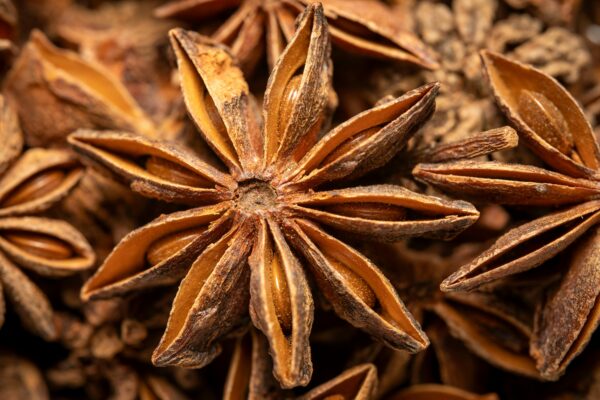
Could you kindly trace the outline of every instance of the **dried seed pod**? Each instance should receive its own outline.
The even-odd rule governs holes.
[[[445,280],[441,285],[442,290],[447,291],[470,290],[489,282],[537,267],[563,250],[572,243],[600,220],[600,202],[592,201],[563,210],[555,212],[522,225],[509,231],[498,239],[491,247]]]
[[[392,10],[385,4],[362,0],[354,1],[350,4],[343,0],[324,0],[323,2],[326,17],[330,27],[332,42],[336,45],[347,51],[361,55],[365,55],[377,58],[413,64],[430,69],[435,69],[439,66],[432,51],[415,35],[407,30],[402,29],[394,19]],[[310,0],[302,0],[303,3],[308,4]]]
[[[174,365],[198,368],[212,361],[221,350],[215,339],[239,326],[247,312],[245,308],[249,301],[248,282],[250,277],[249,268],[231,268],[245,262],[252,248],[252,238],[255,228],[251,221],[242,221],[200,255],[194,262],[181,284],[177,293],[165,332],[151,359],[155,365]],[[217,296],[217,288],[221,291],[225,289],[227,293],[223,296]]]
[[[44,211],[66,196],[75,187],[83,174],[83,170],[72,153],[66,151],[52,149],[48,150],[34,148],[27,151],[16,161],[0,180],[0,216],[13,215]]]
[[[264,99],[265,139],[265,156],[264,163],[268,167],[277,161],[276,169],[284,170],[289,168],[289,160],[298,161],[311,146],[315,143],[327,105],[332,76],[327,60],[330,54],[327,30],[323,14],[313,13],[302,18],[295,34],[276,64],[270,77]]]
[[[450,238],[475,222],[480,214],[468,203],[460,201],[449,201],[419,194],[400,187],[389,185],[375,185],[355,188],[295,195],[290,195],[287,200],[293,205],[289,208],[294,212],[340,230],[362,235],[368,231],[367,240],[375,238],[392,241],[408,236],[429,236]]]
[[[573,98],[555,79],[540,71],[489,51],[483,51],[481,55],[487,75],[498,103],[508,117],[515,125],[524,142],[541,158],[560,172],[574,177],[595,178],[600,167],[600,149],[591,128],[579,106]]]
[[[579,241],[573,251],[573,256],[570,262],[569,268],[558,288],[539,311],[536,320],[535,330],[531,345],[531,354],[536,359],[538,368],[541,374],[545,379],[556,380],[563,374],[571,361],[581,353],[590,340],[600,321],[600,306],[598,300],[600,293],[600,279],[597,269],[600,252],[599,239],[600,232],[598,227],[594,227]]]
[[[452,335],[460,340],[473,352],[491,364],[511,372],[534,378],[541,378],[535,367],[534,361],[529,355],[529,342],[532,336],[532,316],[525,311],[522,304],[512,304],[507,301],[492,294],[478,293],[456,293],[445,297],[443,301],[438,302],[432,306],[433,311],[447,324]]]
[[[95,258],[93,250],[81,233],[70,225],[62,221],[33,217],[0,218],[0,249],[6,253],[9,257],[20,265],[32,269],[41,274],[51,276],[66,276],[89,268],[94,264]]]
[[[241,174],[242,169],[247,172],[254,171],[259,166],[262,150],[262,140],[253,109],[252,99],[241,71],[235,65],[224,49],[210,45],[200,35],[180,29],[175,29],[170,32],[171,42],[175,52],[181,77],[181,87],[185,101],[192,118],[208,143],[223,160],[235,175]],[[219,60],[219,67],[215,67],[214,60]]]
[[[267,337],[273,360],[273,372],[284,389],[306,384],[312,373],[312,365],[310,359],[309,336],[312,325],[313,304],[307,280],[298,259],[294,256],[277,224],[272,221],[261,220],[257,242],[249,259],[252,270],[250,285],[252,317],[254,323]]]
[[[552,206],[573,203],[577,203],[598,198],[600,194],[600,186],[596,182],[585,179],[579,179],[533,166],[495,162],[457,161],[457,162],[437,164],[418,164],[413,171],[414,176],[452,194],[465,198],[485,203],[529,205],[547,205]]]
[[[499,151],[516,147],[518,144],[518,136],[515,130],[507,126],[485,131],[473,136],[459,140],[447,143],[438,144],[416,155],[416,159],[420,162],[431,163],[438,163],[476,158]]]
[[[416,352],[426,347],[429,343],[424,333],[397,296],[389,281],[362,255],[305,220],[296,220],[293,224],[286,225],[286,232],[294,246],[307,260],[313,267],[317,283],[338,314],[356,326],[360,327],[375,337],[396,348],[412,352]],[[340,273],[338,264],[349,270],[360,279],[359,284],[351,282]],[[377,299],[375,306],[371,307],[362,300],[371,298],[371,294],[365,291],[365,283]],[[331,265],[331,259],[335,260],[335,264]]]
[[[224,188],[232,188],[235,184],[231,178],[210,165],[189,154],[185,149],[173,145],[159,144],[143,137],[119,133],[84,131],[79,131],[69,137],[69,141],[76,150],[90,157],[105,168],[127,180],[135,190],[148,196],[191,204],[202,204],[212,200],[225,200],[228,196]]]
[[[90,280],[82,287],[82,298],[87,299],[105,298],[144,287],[170,284],[179,280],[185,272],[186,268],[212,240],[225,232],[231,222],[226,211],[229,205],[223,203],[216,206],[209,206],[171,214],[157,219],[151,223],[128,234],[106,259],[103,264]]]
[[[115,79],[99,65],[83,60],[75,53],[54,47],[41,32],[35,30],[5,80],[4,94],[12,101],[20,117],[27,145],[34,146],[63,143],[67,135],[79,128],[96,128],[121,129],[156,137],[155,125],[144,113],[121,83]],[[30,114],[31,108],[44,109],[43,113]]]
[[[268,344],[266,338],[253,328],[250,328],[248,332],[236,340],[234,350],[229,367],[223,393],[223,400],[232,400],[250,398],[274,398],[281,394],[281,396],[283,391],[273,377],[272,364],[268,355]]]
[[[322,183],[341,179],[348,180],[356,178],[387,163],[408,141],[417,129],[433,111],[435,105],[434,100],[440,84],[429,84],[360,114],[335,128],[318,142],[299,163],[297,168],[287,175],[284,181],[288,181],[286,190],[295,190],[316,186]],[[324,163],[332,153],[336,154],[331,161]],[[374,127],[378,127],[377,133],[370,132]],[[340,148],[345,153],[338,152]]]
[[[55,340],[57,336],[56,327],[54,321],[52,308],[47,298],[41,290],[9,259],[0,251],[0,282],[4,293],[21,319],[26,328],[46,340]]]
[[[316,400],[320,399],[339,400],[345,399],[366,400],[374,398],[377,387],[377,371],[374,365],[370,364],[363,364],[348,369],[333,379],[313,389],[309,392],[299,397],[298,400]]]

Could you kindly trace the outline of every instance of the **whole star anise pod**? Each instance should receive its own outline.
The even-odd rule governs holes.
[[[432,113],[438,84],[429,84],[358,115],[321,137],[320,133],[330,88],[329,38],[321,4],[310,5],[299,18],[298,29],[276,65],[268,83],[263,106],[264,123],[260,119],[242,73],[226,50],[194,33],[180,29],[171,31],[172,44],[177,57],[183,94],[190,115],[227,169],[209,164],[198,155],[178,146],[122,133],[81,131],[70,136],[70,143],[87,158],[129,181],[132,189],[142,194],[171,202],[185,203],[196,207],[160,217],[124,238],[82,290],[83,299],[106,298],[146,287],[181,282],[164,335],[153,356],[154,364],[199,367],[211,361],[219,352],[218,340],[244,325],[250,302],[250,316],[269,341],[275,375],[284,388],[308,383],[312,369],[308,339],[313,319],[313,302],[306,275],[309,271],[326,298],[341,317],[392,347],[415,352],[425,348],[429,342],[382,273],[368,259],[327,232],[325,227],[374,240],[396,240],[400,237],[426,235],[450,238],[477,220],[478,212],[468,203],[422,195],[394,185],[379,185],[315,191],[316,187],[357,178],[389,161]]]
[[[440,287],[445,291],[459,291],[472,290],[505,280],[510,276],[536,268],[562,253],[567,256],[569,266],[559,286],[537,313],[530,349],[542,377],[555,380],[561,376],[569,364],[584,348],[600,321],[598,302],[600,294],[600,273],[598,275],[600,202],[600,149],[595,136],[581,109],[570,94],[554,79],[540,71],[495,53],[484,51],[481,56],[498,105],[516,128],[524,143],[554,170],[527,165],[492,162],[465,161],[450,163],[420,165],[413,170],[416,176],[449,192],[459,193],[468,198],[502,204],[541,207],[563,207],[517,227],[502,236],[487,250],[447,278]]]
[[[71,225],[64,221],[31,215],[47,210],[65,197],[77,184],[83,173],[83,169],[74,154],[66,150],[34,148],[22,152],[23,140],[15,112],[0,95],[0,141],[3,147],[0,151],[0,326],[4,321],[5,306],[4,295],[11,302],[24,324],[32,331],[46,340],[56,339],[56,331],[52,306],[44,293],[19,267],[24,268],[42,276],[53,277],[68,276],[89,268],[94,264],[95,258],[93,250],[83,235]]]
[[[177,18],[194,21],[198,20],[205,21],[231,9],[237,8],[233,13],[212,35],[213,39],[231,47],[233,53],[240,62],[244,71],[251,71],[259,60],[266,46],[268,65],[273,67],[283,50],[294,34],[294,20],[302,11],[305,6],[315,2],[314,0],[178,0],[168,2],[155,10],[158,17]],[[438,66],[433,54],[419,38],[411,32],[398,26],[392,10],[383,3],[377,1],[361,0],[348,1],[340,0],[322,0],[333,43],[343,49],[360,55],[414,64],[431,69]]]

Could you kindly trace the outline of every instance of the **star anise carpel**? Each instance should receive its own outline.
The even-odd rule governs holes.
[[[65,197],[77,184],[83,173],[83,169],[74,154],[67,150],[32,148],[23,151],[23,141],[15,113],[4,99],[0,96],[0,138],[6,146],[0,154],[0,326],[4,318],[4,295],[10,301],[23,322],[32,331],[48,341],[56,338],[56,331],[52,308],[47,297],[19,267],[41,276],[58,277],[71,275],[89,268],[94,264],[95,258],[93,250],[81,233],[65,221],[33,215],[47,210]]]
[[[464,197],[504,204],[527,206],[561,207],[509,231],[498,239],[493,246],[445,280],[441,289],[446,291],[473,290],[539,266],[561,253],[568,251],[569,267],[559,286],[538,313],[530,351],[542,376],[547,379],[558,379],[573,358],[583,350],[599,322],[598,299],[600,292],[600,276],[597,272],[598,248],[598,232],[597,223],[600,217],[599,184],[600,152],[597,141],[581,109],[570,94],[555,80],[542,72],[488,51],[482,53],[482,59],[498,105],[516,128],[522,141],[552,169],[525,165],[471,161],[419,165],[414,172],[416,176],[450,192],[463,193]]]
[[[262,119],[242,74],[227,50],[190,31],[175,29],[170,34],[178,65],[183,96],[192,120],[224,166],[214,166],[187,149],[177,145],[117,132],[80,131],[70,136],[70,144],[89,161],[121,177],[135,192],[165,201],[183,203],[193,208],[165,215],[130,233],[121,241],[82,290],[83,299],[105,298],[152,286],[181,282],[163,338],[153,354],[154,364],[199,367],[211,361],[219,352],[219,339],[245,325],[248,315],[268,340],[276,377],[284,388],[307,384],[312,370],[308,338],[313,320],[313,302],[307,274],[341,317],[392,347],[413,352],[426,348],[428,341],[387,280],[372,262],[329,232],[333,229],[373,240],[395,240],[407,236],[453,236],[477,220],[478,212],[469,203],[427,196],[393,185],[358,186],[332,190],[320,189],[325,184],[347,182],[387,163],[398,152],[433,111],[438,84],[428,84],[364,112],[322,134],[331,81],[328,29],[321,4],[312,4],[300,15],[295,33],[273,69],[265,94]]]
[[[212,35],[213,39],[230,47],[233,53],[240,62],[244,71],[252,71],[266,47],[268,64],[272,68],[294,33],[294,21],[306,6],[316,1],[312,0],[191,0],[177,0],[166,3],[156,9],[156,16],[166,18],[176,18],[190,21],[206,21],[220,15],[229,10],[235,10]],[[389,7],[382,2],[363,0],[349,2],[342,0],[323,0],[323,4],[333,44],[349,52],[365,56],[417,65],[429,69],[437,68],[438,64],[432,51],[413,33],[398,26]]]

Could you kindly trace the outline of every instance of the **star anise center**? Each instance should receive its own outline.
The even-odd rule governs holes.
[[[250,179],[252,180],[241,181],[236,192],[236,203],[239,210],[246,213],[254,213],[254,214],[266,212],[273,210],[277,208],[277,194],[276,189],[272,186],[270,182],[256,179]]]

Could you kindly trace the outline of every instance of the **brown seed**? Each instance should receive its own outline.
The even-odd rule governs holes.
[[[361,299],[368,307],[372,308],[375,306],[377,299],[375,294],[364,279],[363,279],[355,272],[337,260],[329,257],[328,260],[335,270],[342,275],[342,277],[347,287]]]
[[[150,245],[146,253],[146,259],[149,264],[153,266],[171,257],[190,243],[206,230],[205,226],[198,228],[193,228],[173,233],[157,240]]]
[[[178,164],[162,158],[151,156],[146,161],[145,166],[147,171],[156,176],[174,183],[195,187],[200,187],[204,188],[212,185],[209,180]]]
[[[334,161],[343,155],[351,151],[357,147],[365,140],[374,135],[381,127],[372,127],[358,133],[352,136],[343,142],[330,153],[323,159],[320,165],[324,166]]]
[[[519,114],[528,125],[547,142],[564,154],[568,155],[572,152],[574,145],[573,138],[568,125],[562,113],[552,101],[542,94],[538,92],[523,89],[520,93],[518,103]]]
[[[406,210],[401,207],[389,204],[379,203],[342,203],[323,207],[324,211],[345,216],[370,220],[395,221],[405,220],[406,214]]]
[[[43,234],[31,232],[19,231],[10,231],[3,235],[5,239],[22,250],[30,254],[48,259],[59,260],[71,258],[73,255],[73,250],[71,246],[59,239]]]
[[[9,207],[24,203],[40,196],[45,195],[54,190],[63,182],[65,175],[65,171],[58,169],[49,170],[43,171],[33,176],[18,186],[5,197],[1,204],[2,207]]]
[[[291,305],[288,285],[284,270],[279,256],[275,254],[272,260],[271,267],[272,298],[278,320],[284,333],[289,333],[292,329],[292,318]]]

